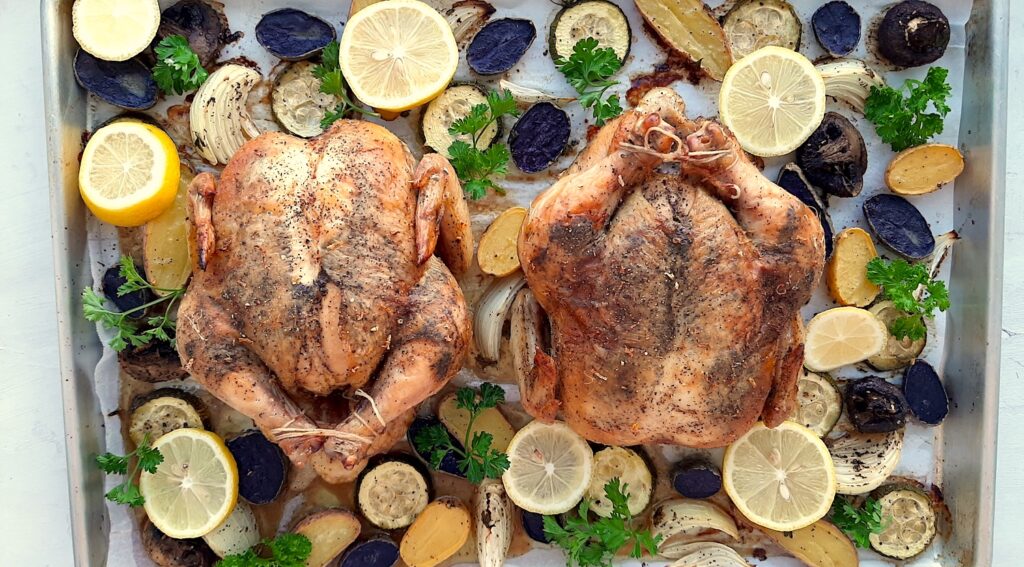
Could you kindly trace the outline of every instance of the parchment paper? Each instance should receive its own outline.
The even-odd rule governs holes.
[[[547,55],[547,31],[559,5],[545,0],[491,0],[497,10],[492,19],[512,16],[532,19],[539,33],[524,59],[504,77],[512,82],[563,96],[575,95]],[[222,60],[242,55],[256,62],[266,79],[278,61],[255,42],[254,26],[265,12],[285,6],[303,9],[336,25],[339,33],[347,17],[349,1],[285,0],[223,0],[232,31],[243,31],[245,37],[225,49]],[[879,140],[871,123],[850,108],[830,100],[828,108],[846,116],[857,126],[870,150],[863,194],[853,199],[831,198],[830,211],[836,232],[852,226],[867,227],[860,207],[867,198],[886,191],[882,176],[894,152]],[[947,67],[953,91],[943,133],[932,141],[957,146],[962,100],[966,36],[964,26],[970,14],[971,2],[960,0],[930,0],[946,13],[953,29],[947,53],[933,65]],[[894,473],[941,485],[941,429],[908,424],[901,461]],[[110,525],[108,566],[147,566],[153,564],[141,546],[133,515],[127,508],[107,503]],[[95,370],[96,390],[105,419],[107,451],[123,452],[121,424],[116,412],[119,402],[119,370],[116,355],[107,347]],[[655,46],[631,0],[612,0],[624,10],[632,28],[633,40],[630,57],[617,77],[622,83],[611,91],[624,96],[630,77],[644,72],[665,59],[663,52]],[[850,0],[862,17],[862,42],[851,56],[867,60],[895,88],[907,78],[923,79],[928,66],[893,72],[868,53],[866,38],[888,0]],[[551,175],[527,176],[513,171],[502,185],[510,191],[502,206],[474,207],[474,225],[485,224],[508,205],[528,206],[536,194],[551,184]],[[104,270],[118,260],[117,230],[91,217],[89,224],[89,250],[97,289]],[[954,229],[953,185],[930,194],[910,198],[930,223],[935,235]],[[689,116],[714,116],[719,84],[705,79],[698,87],[680,81],[673,85],[686,101]],[[810,28],[810,17],[822,0],[789,0],[804,22],[801,52],[813,60],[824,55]],[[943,372],[946,315],[939,315],[929,329],[928,343],[922,357]],[[554,567],[566,564],[560,549],[536,549],[529,554],[506,561],[509,567]],[[417,135],[419,112],[414,110],[409,117],[384,124],[408,143],[415,154],[423,152]],[[941,541],[937,541],[924,554],[905,564],[920,567],[947,564],[953,560],[943,558]],[[574,103],[565,108],[574,123],[570,141],[585,146],[585,113]],[[91,129],[119,111],[92,97],[88,122]],[[802,310],[806,319],[832,306],[823,281],[812,302]],[[469,80],[496,88],[498,80],[476,77],[467,69],[464,54],[455,80]],[[793,159],[789,156],[767,160],[765,175],[774,180],[780,168]],[[777,567],[802,565],[795,558],[777,557],[753,564]],[[870,552],[861,551],[863,566],[895,565]],[[276,129],[265,107],[252,110],[262,128]],[[174,97],[149,112],[163,120],[167,106],[181,103],[181,97]],[[840,379],[864,375],[865,371],[849,366],[836,373]],[[567,167],[574,156],[564,156],[549,169],[555,173]],[[947,280],[951,262],[956,262],[956,249],[940,275]],[[106,343],[113,333],[98,327],[100,337]],[[464,370],[456,380],[471,382],[475,379]],[[106,490],[118,483],[118,478],[108,478]],[[640,566],[640,561],[624,561],[622,565]],[[897,378],[902,373],[873,373]],[[722,4],[721,0],[708,2],[713,8]],[[161,0],[164,9],[174,2]],[[513,388],[509,398],[518,399]],[[664,563],[645,561],[646,566]]]

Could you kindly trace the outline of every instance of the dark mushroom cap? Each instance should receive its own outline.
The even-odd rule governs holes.
[[[884,433],[898,430],[905,425],[908,404],[901,390],[896,386],[877,376],[871,376],[866,378],[855,380],[846,387],[845,398],[848,417],[856,429],[863,433]]]
[[[816,186],[831,194],[841,197],[853,197],[858,195],[863,187],[863,178],[867,168],[867,150],[863,139],[856,127],[842,115],[834,112],[827,112],[817,130],[796,150],[796,160],[808,180]]]
[[[901,67],[914,67],[931,63],[943,56],[950,39],[950,24],[944,13],[937,6],[922,0],[905,0],[889,9],[879,23],[876,34],[878,54],[891,63]]]
[[[292,61],[309,58],[318,53],[327,45],[337,38],[334,27],[324,20],[297,9],[284,8],[265,13],[255,28],[257,41],[272,54],[283,60]]]

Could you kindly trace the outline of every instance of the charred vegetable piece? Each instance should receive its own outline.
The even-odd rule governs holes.
[[[253,504],[265,504],[273,501],[281,494],[287,475],[287,460],[280,448],[265,438],[260,431],[253,430],[242,434],[225,443],[236,461],[239,478],[239,496]]]
[[[121,273],[119,265],[113,265],[106,270],[102,279],[103,294],[109,300],[122,312],[138,308],[154,299],[152,292],[148,287],[122,295],[118,295],[118,289],[128,281]],[[141,320],[145,315],[145,310],[140,310],[128,316]],[[145,273],[136,266],[137,270],[145,280]]]
[[[863,433],[884,433],[898,430],[905,425],[908,406],[906,398],[898,387],[877,376],[873,376],[856,380],[847,386],[845,394],[847,414],[851,422],[857,430]]]
[[[431,500],[432,492],[428,470],[410,456],[395,453],[375,458],[362,473],[357,482],[356,503],[365,518],[374,525],[385,530],[404,528],[410,525]]]
[[[901,67],[912,67],[930,64],[943,56],[950,39],[950,24],[944,13],[936,6],[928,2],[920,0],[906,0],[890,7],[879,23],[875,36],[879,54],[891,63]]]
[[[818,189],[812,186],[800,168],[793,162],[783,167],[777,181],[778,185],[795,196],[802,202],[813,210],[818,218],[824,232],[825,255],[826,259],[830,258],[833,252],[835,235],[826,197],[821,194]]]
[[[177,539],[171,538],[162,532],[147,519],[144,519],[140,529],[142,544],[147,553],[156,565],[160,567],[213,567],[218,559],[216,555],[201,538],[187,539]]]
[[[868,359],[868,363],[874,368],[881,371],[888,371],[903,368],[913,363],[916,358],[921,354],[926,343],[926,336],[914,341],[908,337],[899,338],[890,333],[885,346],[879,354]],[[887,328],[891,328],[897,319],[911,317],[908,313],[899,310],[892,301],[882,301],[875,304],[869,309]]]
[[[138,446],[148,434],[150,441],[155,441],[165,434],[176,429],[187,428],[204,429],[205,417],[209,415],[202,401],[197,397],[182,390],[171,388],[161,388],[145,396],[138,396],[132,403],[132,408],[128,431],[130,439]]]
[[[574,47],[578,41],[589,37],[598,40],[598,48],[612,48],[618,56],[620,61],[624,61],[630,51],[631,33],[628,21],[620,8],[613,3],[603,0],[587,0],[580,2],[567,4],[556,16],[550,28],[549,39],[549,53],[553,59],[567,59],[572,55]]]
[[[964,158],[957,148],[942,144],[926,144],[907,149],[896,155],[890,163],[885,174],[886,185],[894,192],[901,195],[919,195],[933,192],[942,186],[955,180],[964,169]]]
[[[777,46],[795,50],[799,50],[801,37],[801,22],[792,6],[784,0],[746,0],[736,4],[725,17],[722,24],[724,32],[729,41],[734,57],[739,59],[765,46]]]
[[[691,458],[680,462],[675,468],[672,474],[673,486],[678,493],[688,498],[702,499],[707,498],[719,492],[722,486],[721,472],[717,466],[704,458]]]
[[[847,2],[840,0],[833,0],[823,5],[817,9],[812,17],[812,25],[815,35],[822,47],[834,57],[841,57],[847,55],[855,49],[860,40],[861,30],[861,20],[859,15]]]
[[[399,560],[399,548],[389,537],[382,535],[368,540],[356,543],[347,550],[338,563],[337,567],[393,567]]]
[[[863,180],[867,167],[867,149],[860,133],[848,119],[835,112],[827,112],[820,126],[796,151],[796,160],[809,181],[826,192],[841,197],[853,197],[858,195],[863,187]]]
[[[293,531],[308,538],[312,545],[311,552],[305,562],[306,567],[326,567],[358,538],[361,529],[361,525],[358,517],[350,511],[339,508],[329,508],[306,517],[297,524]]]
[[[556,106],[546,101],[533,105],[516,123],[509,134],[509,146],[513,160],[521,171],[528,173],[536,173],[545,169],[563,152],[568,141],[571,127],[568,115]]]
[[[472,70],[481,75],[493,75],[503,73],[509,70],[521,59],[536,37],[536,29],[530,20],[506,18],[492,21],[483,27],[468,46],[466,57],[468,63]]]
[[[155,106],[158,90],[150,70],[136,58],[118,62],[100,60],[80,48],[74,59],[74,73],[77,82],[84,88],[109,104],[131,110],[142,110]]]
[[[898,254],[912,260],[918,260],[928,257],[935,249],[935,240],[929,225],[920,211],[906,199],[895,195],[881,194],[870,198],[863,205],[864,214],[870,227],[880,241]]]
[[[334,27],[324,20],[297,9],[283,8],[266,13],[255,27],[256,40],[272,54],[283,60],[295,61],[312,57],[318,53],[328,44],[337,39]]]
[[[836,240],[836,252],[827,264],[827,284],[832,298],[841,305],[863,307],[869,305],[877,296],[881,289],[867,278],[867,263],[879,256],[870,235],[862,229],[853,226],[841,232]]]
[[[228,22],[223,10],[223,5],[218,2],[210,2],[203,0],[182,0],[162,11],[158,37],[162,38],[177,35],[186,38],[191,48],[198,56],[203,67],[208,67],[217,60],[224,45],[238,38],[241,34],[231,34]]]
[[[930,425],[938,425],[946,418],[949,408],[948,397],[938,373],[928,362],[918,361],[907,369],[904,375],[903,391],[911,412],[921,422]]]
[[[877,489],[872,495],[880,504],[882,518],[889,518],[881,532],[869,534],[869,540],[872,548],[880,554],[897,559],[908,559],[921,553],[930,545],[936,533],[936,516],[931,497],[921,487],[908,483],[895,483]]]
[[[524,530],[528,537],[537,542],[547,544],[551,543],[550,539],[544,531],[544,518],[547,516],[524,510],[520,510],[521,514],[521,522]],[[559,519],[556,516],[556,521]]]
[[[414,441],[419,432],[427,428],[436,426],[441,424],[440,420],[432,416],[427,417],[417,417],[410,426],[407,432],[407,438],[410,445],[417,451],[417,455],[426,463],[430,463],[430,454],[419,453],[419,448]],[[460,470],[458,464],[458,457],[454,451],[450,451],[442,460],[438,470],[450,474],[461,477],[465,476]],[[450,440],[453,445],[462,448],[462,443],[449,433]]]
[[[188,377],[188,373],[183,369],[177,351],[167,343],[162,341],[156,341],[141,347],[129,347],[118,353],[119,362],[122,370],[133,378],[144,382],[153,383],[175,380],[181,380]]]
[[[469,539],[471,520],[470,514],[459,499],[446,495],[434,501],[421,513],[403,536],[400,546],[400,556],[409,567],[434,567],[455,554]]]

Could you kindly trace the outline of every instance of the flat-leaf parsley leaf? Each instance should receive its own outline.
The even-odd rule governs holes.
[[[228,556],[217,562],[215,567],[304,567],[312,549],[312,542],[303,534],[283,533],[272,539],[266,539],[242,553]],[[266,550],[265,554],[261,555],[261,550]]]
[[[622,110],[618,95],[614,95],[602,100],[606,91],[618,82],[609,79],[621,68],[621,62],[613,48],[598,48],[599,43],[596,39],[588,37],[579,41],[574,45],[572,55],[567,59],[560,57],[555,61],[555,65],[579,95],[579,102],[585,108],[592,108],[594,118],[597,125],[602,125],[608,120],[621,114]]]
[[[97,456],[95,460],[99,468],[108,475],[121,475],[125,476],[124,481],[106,493],[105,497],[110,501],[132,507],[141,506],[145,503],[138,486],[134,482],[134,477],[141,470],[152,474],[163,461],[163,456],[158,449],[151,447],[149,443],[149,434],[147,433],[135,450],[123,456],[113,454],[108,452]],[[135,466],[129,471],[129,466],[133,455],[135,459]]]
[[[501,92],[491,91],[486,95],[487,102],[475,105],[466,116],[454,122],[449,128],[450,135],[464,137],[455,141],[448,148],[449,160],[458,175],[466,194],[473,200],[483,198],[489,189],[503,195],[505,191],[491,179],[492,176],[505,174],[510,156],[509,148],[503,143],[495,143],[485,149],[480,149],[480,141],[483,134],[491,124],[499,120],[504,116],[518,116],[519,112],[510,91],[506,90]]]
[[[197,89],[206,81],[208,74],[201,64],[199,57],[191,48],[186,38],[179,35],[171,35],[162,39],[154,49],[157,61],[152,71],[153,77],[158,87],[167,94],[183,94]]]
[[[869,535],[881,533],[885,528],[886,522],[882,516],[881,502],[871,498],[866,499],[861,508],[857,508],[845,498],[839,496],[833,503],[831,510],[831,519],[834,524],[846,533],[857,546],[863,548],[870,548]]]
[[[334,109],[326,112],[324,117],[321,121],[321,128],[325,130],[336,121],[354,112],[360,113],[369,116],[378,116],[377,113],[355,104],[349,96],[348,89],[340,69],[339,60],[339,45],[338,41],[333,41],[323,48],[321,56],[321,63],[312,69],[313,75],[320,80],[320,92],[338,97],[341,101]]]
[[[899,90],[887,86],[881,87],[873,86],[865,105],[865,116],[875,124],[876,131],[880,138],[897,152],[925,143],[943,130],[943,119],[951,111],[946,101],[951,92],[951,87],[946,81],[949,70],[939,67],[933,67],[928,70],[925,81],[907,80]]]
[[[867,265],[867,277],[869,281],[883,288],[883,292],[896,308],[908,314],[896,319],[889,328],[891,333],[895,338],[917,340],[925,337],[926,333],[924,318],[933,318],[935,310],[944,311],[950,307],[950,299],[945,283],[940,280],[932,280],[925,264],[911,264],[902,259],[893,260],[874,258]],[[918,294],[918,287],[922,288],[922,293]]]

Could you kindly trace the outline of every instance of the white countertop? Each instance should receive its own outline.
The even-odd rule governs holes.
[[[0,566],[72,566],[61,393],[57,359],[53,275],[41,86],[41,61],[38,1],[28,0],[0,0],[0,164],[3,202],[0,206],[0,233],[7,239],[0,261],[0,410],[3,421],[0,437]],[[1010,152],[1007,176],[1003,337],[994,566],[1018,565],[1024,554],[1024,517],[1019,510],[1024,498],[1024,364],[1024,212],[1024,153]],[[1011,22],[1011,92],[1024,93],[1024,65],[1017,64],[1024,53],[1024,11]],[[1010,107],[1008,148],[1024,148],[1024,104]]]

